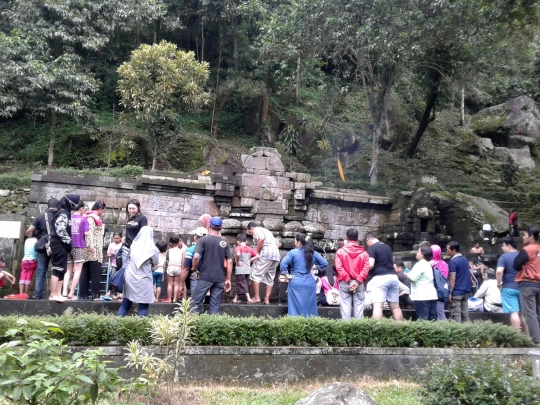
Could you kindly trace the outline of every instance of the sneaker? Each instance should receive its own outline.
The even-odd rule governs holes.
[[[106,295],[102,296],[100,298],[101,301],[112,301],[112,298],[110,296]]]

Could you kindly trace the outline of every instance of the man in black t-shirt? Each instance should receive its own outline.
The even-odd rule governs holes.
[[[395,320],[400,321],[404,319],[399,304],[399,281],[393,266],[393,254],[391,248],[378,240],[375,234],[371,233],[367,233],[365,237],[368,248],[370,270],[368,274],[367,282],[370,288],[373,306],[373,319],[381,319],[383,316],[383,305],[386,300]]]
[[[209,314],[218,314],[224,290],[228,292],[231,288],[232,260],[231,250],[227,242],[220,236],[220,232],[222,225],[222,220],[218,217],[213,217],[210,221],[210,232],[208,236],[203,237],[197,243],[192,263],[192,271],[197,270],[200,260],[199,279],[196,287],[192,295],[195,312],[202,312],[202,305],[207,292],[210,291],[210,305]],[[226,261],[227,272],[225,276],[224,265]]]
[[[56,213],[59,200],[55,198],[50,198],[47,203],[48,208],[46,212],[37,216],[33,221],[26,233],[29,238],[31,237],[36,228],[39,232],[38,239],[44,237],[48,234],[47,229],[45,216],[48,214],[51,218]],[[37,256],[37,268],[34,295],[34,299],[43,299],[43,291],[46,275],[50,260],[50,257],[44,252],[36,252]]]

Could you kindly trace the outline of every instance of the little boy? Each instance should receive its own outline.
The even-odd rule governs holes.
[[[179,300],[181,292],[181,281],[182,265],[185,254],[187,250],[187,246],[184,245],[183,242],[177,234],[170,237],[170,247],[167,253],[167,258],[164,267],[167,273],[167,302],[175,303]]]
[[[245,295],[248,303],[250,303],[251,299],[249,293],[249,282],[251,270],[251,263],[260,256],[251,247],[247,246],[246,241],[247,239],[245,234],[239,234],[237,237],[238,244],[235,250],[236,264],[235,272],[236,282],[236,294],[232,302],[237,304],[239,295]]]
[[[27,238],[24,244],[24,256],[22,260],[21,267],[22,268],[19,282],[20,294],[28,294],[30,285],[36,269],[37,267],[37,254],[34,249],[34,245],[36,244],[39,233],[39,229],[34,229],[31,238]]]
[[[167,242],[163,240],[156,241],[156,246],[159,251],[159,263],[155,267],[153,273],[153,281],[155,289],[155,302],[159,302],[159,300],[161,293],[161,287],[164,271],[165,261],[166,263]]]
[[[6,271],[5,270],[6,261],[5,258],[0,256],[0,287],[3,287],[5,283],[5,279],[6,280],[12,284],[15,282],[15,277]]]

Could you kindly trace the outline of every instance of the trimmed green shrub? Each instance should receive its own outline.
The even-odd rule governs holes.
[[[31,176],[30,172],[26,173],[22,173],[16,172],[18,173],[6,173],[0,174],[0,189],[4,189],[15,190],[21,188],[29,188],[31,184]]]
[[[452,405],[456,404],[467,405],[487,404],[492,405],[530,405],[537,404],[540,397],[540,386],[531,376],[532,364],[528,363],[526,372],[523,364],[509,361],[502,361],[498,358],[476,356],[472,359],[460,357],[452,359],[450,363],[442,361],[437,362],[427,369],[419,370],[419,381],[422,388],[420,393],[424,400],[426,405]]]
[[[284,317],[276,319],[266,318],[238,318],[225,315],[218,316],[200,315],[195,318],[195,328],[192,335],[193,344],[201,346],[275,346],[322,347],[451,347],[474,348],[509,347],[530,347],[532,343],[528,337],[511,327],[484,321],[461,324],[453,322],[396,322],[390,319],[376,320],[369,318],[346,321],[318,318]],[[62,338],[68,345],[95,346],[106,345],[113,340],[124,345],[133,340],[139,340],[143,346],[153,344],[149,330],[150,324],[149,318],[130,317],[121,318],[111,315],[81,314],[52,317],[31,317],[25,318],[33,328],[40,328],[41,321],[54,322],[63,330]],[[19,316],[0,317],[0,343],[8,341],[10,337],[5,337],[6,331],[14,326]]]

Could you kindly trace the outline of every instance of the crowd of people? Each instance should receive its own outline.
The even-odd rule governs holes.
[[[49,199],[46,212],[36,217],[27,231],[19,285],[19,298],[27,298],[31,282],[36,273],[34,298],[42,300],[46,271],[51,262],[50,300],[59,302],[81,299],[108,300],[116,299],[122,302],[117,315],[125,317],[133,303],[138,303],[139,316],[147,316],[149,304],[160,301],[162,281],[167,280],[167,297],[161,301],[173,303],[186,296],[190,289],[195,310],[200,312],[205,298],[209,296],[209,314],[218,314],[225,292],[230,291],[233,266],[236,278],[234,303],[244,302],[269,304],[276,273],[280,271],[279,282],[287,284],[288,314],[294,316],[318,316],[318,305],[339,305],[342,319],[363,318],[365,308],[372,308],[374,318],[382,319],[384,308],[389,308],[395,321],[403,320],[402,308],[414,309],[418,320],[446,320],[445,309],[449,309],[450,319],[459,322],[468,322],[471,300],[482,299],[482,310],[509,313],[512,325],[530,335],[536,345],[540,345],[540,253],[538,228],[532,227],[523,232],[524,248],[518,252],[514,237],[509,236],[503,239],[501,256],[496,270],[488,269],[481,263],[469,262],[460,252],[460,243],[453,241],[444,246],[450,260],[447,264],[442,258],[441,246],[435,245],[421,245],[416,254],[417,263],[409,270],[402,261],[394,261],[392,249],[371,233],[367,233],[363,242],[359,241],[357,229],[346,230],[346,239],[339,239],[333,267],[315,250],[310,237],[300,233],[295,236],[295,247],[281,260],[278,242],[270,231],[253,222],[248,224],[246,232],[253,237],[253,247],[247,246],[247,234],[238,234],[235,252],[221,235],[222,219],[205,214],[200,218],[201,226],[193,230],[193,242],[189,249],[178,235],[155,242],[153,232],[136,199],[130,200],[126,207],[127,217],[125,234],[115,233],[107,250],[112,274],[123,269],[123,292],[118,292],[113,284],[102,297],[100,292],[105,228],[101,217],[106,207],[104,201],[96,201],[88,211],[79,195],[68,194],[59,199]],[[6,281],[15,282],[13,276],[3,269],[5,260],[0,258],[0,286]],[[478,243],[470,251],[476,254],[484,254]],[[511,219],[513,229],[518,228],[515,219]],[[262,299],[260,292],[261,283],[265,286]]]

